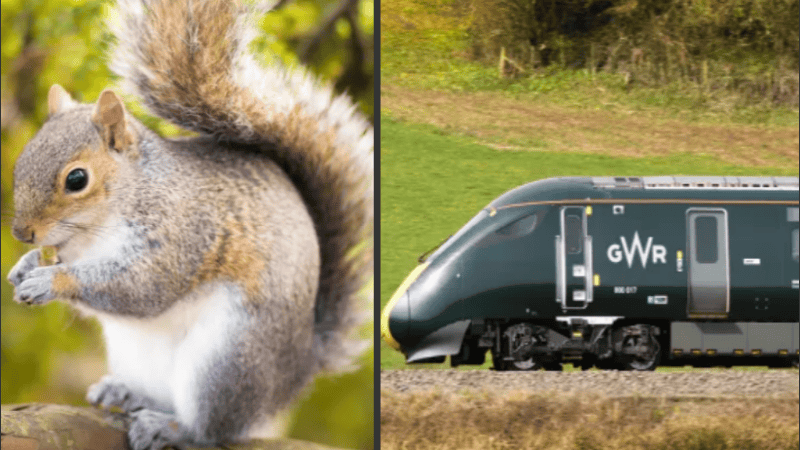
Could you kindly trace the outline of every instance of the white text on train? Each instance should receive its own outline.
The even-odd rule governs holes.
[[[643,249],[637,230],[629,247],[624,235],[620,237],[621,244],[613,244],[608,247],[607,254],[609,260],[613,263],[618,263],[625,259],[629,268],[631,268],[637,252],[641,260],[642,268],[645,268],[652,249],[652,260],[653,264],[659,263],[666,264],[666,247],[662,245],[652,245],[653,238],[649,236]]]

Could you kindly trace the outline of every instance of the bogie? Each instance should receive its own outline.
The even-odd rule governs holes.
[[[661,360],[662,350],[659,337],[661,333],[659,326],[648,324],[632,324],[613,326],[595,326],[578,323],[569,326],[556,324],[551,326],[539,323],[527,322],[520,322],[509,325],[496,324],[496,328],[502,330],[500,343],[492,349],[494,369],[524,371],[536,370],[561,371],[563,363],[572,362],[574,367],[586,370],[596,366],[601,369],[614,369],[643,371],[655,369]]]
[[[495,358],[496,370],[506,370],[529,371],[544,369],[550,371],[561,370],[561,366],[554,351],[555,347],[552,343],[554,334],[546,327],[523,322],[507,326],[502,334],[504,343],[501,347],[503,350],[501,358]]]

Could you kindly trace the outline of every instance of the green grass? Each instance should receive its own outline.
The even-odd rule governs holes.
[[[652,158],[626,158],[601,155],[539,151],[500,151],[474,143],[468,138],[448,135],[434,127],[401,123],[382,116],[381,129],[381,269],[380,300],[383,307],[404,278],[417,265],[417,257],[456,231],[489,202],[504,192],[524,183],[539,179],[560,176],[599,176],[694,175],[797,175],[796,168],[745,167],[722,164],[712,157],[682,154]],[[405,367],[403,356],[381,342],[381,368],[388,369]]]
[[[658,87],[641,86],[629,88],[620,74],[598,72],[593,74],[584,69],[576,70],[552,67],[514,79],[499,78],[496,67],[447,56],[456,51],[444,46],[415,51],[386,45],[381,57],[390,63],[382,64],[382,79],[384,83],[414,88],[464,92],[489,91],[512,97],[570,107],[649,112],[655,110],[666,117],[705,123],[734,123],[773,126],[798,126],[798,112],[795,108],[777,107],[767,104],[743,104],[736,96],[723,92],[702,92],[693,84],[677,82]],[[448,42],[450,48],[455,44]]]

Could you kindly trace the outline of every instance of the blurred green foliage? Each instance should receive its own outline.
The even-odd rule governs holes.
[[[736,94],[742,104],[768,103],[798,107],[799,1],[793,0],[455,0],[454,4],[471,11],[469,28],[470,54],[473,59],[496,62],[501,50],[527,69],[555,65],[562,68],[598,70],[626,74],[638,84],[649,86],[677,84],[699,88],[704,92],[717,91]]]
[[[102,343],[99,326],[94,321],[83,319],[65,305],[54,303],[41,308],[30,308],[12,302],[13,290],[4,277],[20,256],[29,249],[12,238],[9,227],[13,213],[12,198],[13,162],[44,121],[47,115],[46,96],[51,84],[59,83],[79,101],[93,102],[102,90],[116,83],[106,66],[106,55],[113,38],[103,23],[113,2],[109,0],[2,0],[2,152],[2,230],[2,279],[0,283],[2,323],[2,399],[4,403],[36,401],[81,404],[86,387],[104,372]],[[296,51],[305,49],[307,63],[318,76],[336,83],[338,91],[346,91],[357,99],[365,115],[373,116],[373,3],[368,0],[360,0],[356,31],[345,19],[339,19],[315,48],[308,52],[306,44],[319,29],[319,25],[339,4],[329,0],[295,0],[266,15],[261,22],[263,33],[253,44],[254,50],[264,62],[280,60],[289,65],[300,64]],[[368,449],[373,447],[373,353],[370,349],[359,361],[359,369],[349,374],[320,378],[304,395],[294,416],[291,436],[343,447]],[[175,135],[179,130],[145,114],[142,107],[126,99],[130,110],[151,128],[165,135]],[[361,41],[361,61],[350,63],[352,43],[350,37],[356,32]],[[361,332],[371,341],[371,324]]]

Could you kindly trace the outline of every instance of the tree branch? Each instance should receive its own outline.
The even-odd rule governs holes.
[[[125,433],[130,420],[124,413],[115,413],[95,408],[33,403],[31,404],[2,405],[2,450],[129,450]],[[332,450],[332,448],[313,443],[288,439],[258,439],[246,443],[221,447],[227,450]]]

